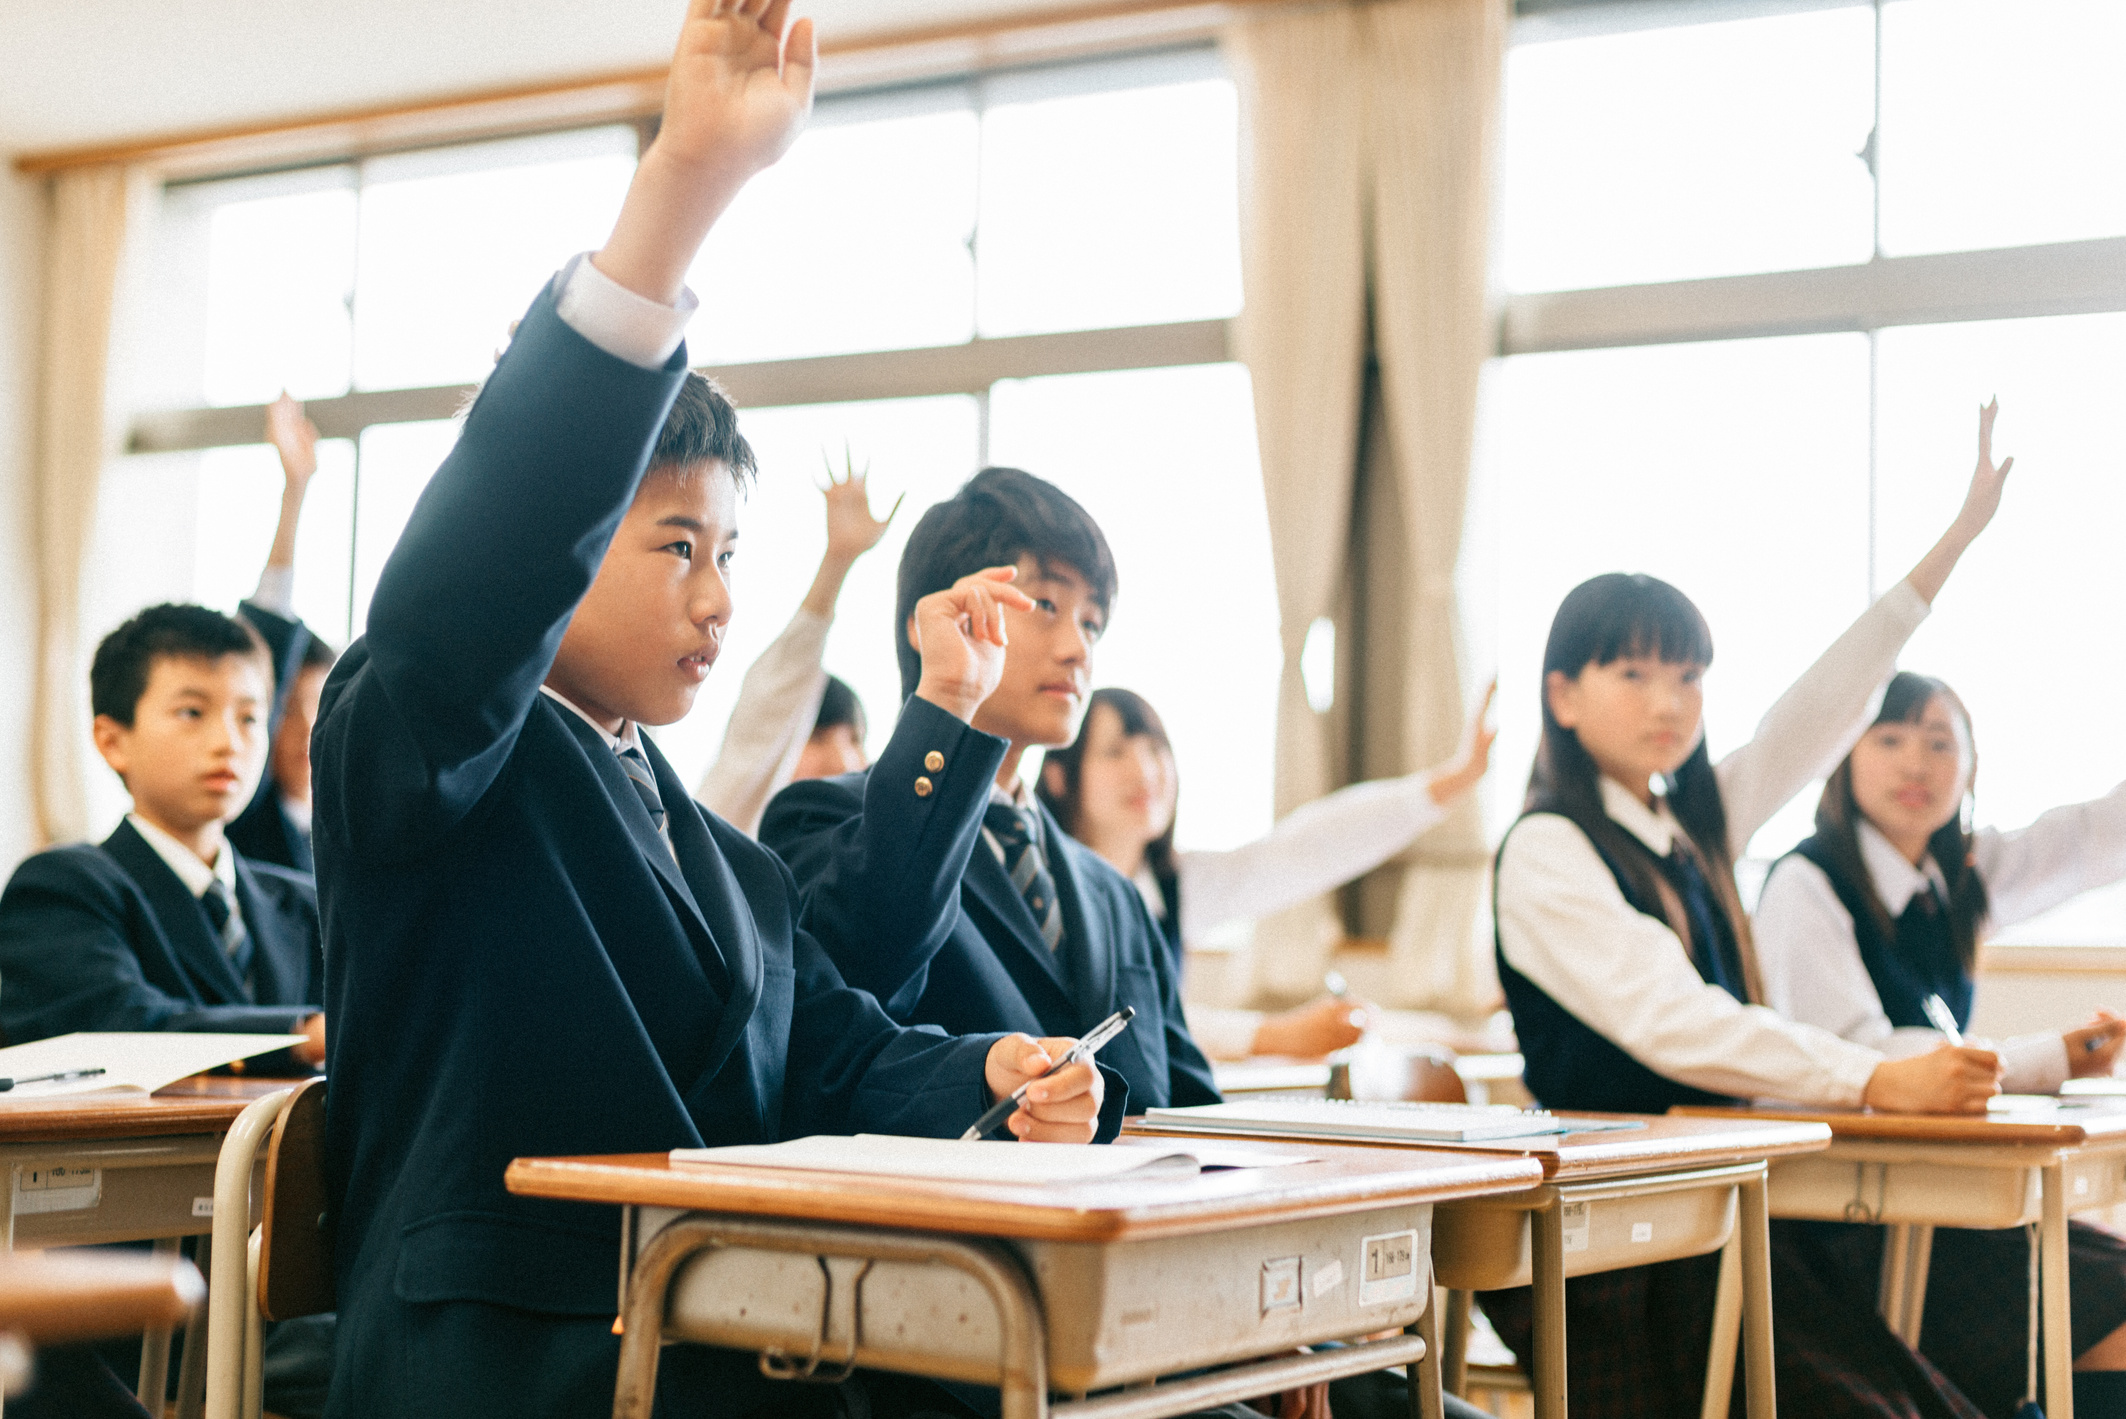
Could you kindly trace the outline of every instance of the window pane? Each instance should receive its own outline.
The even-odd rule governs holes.
[[[714,229],[688,279],[704,305],[689,334],[697,362],[722,363],[958,343],[973,330],[973,264],[969,246],[974,222],[978,129],[964,88],[881,101],[822,103],[819,117],[780,162],[753,180]]]
[[[1474,527],[1497,527],[1495,549],[1472,545],[1473,558],[1493,558],[1500,738],[1485,788],[1487,819],[1495,836],[1517,816],[1539,736],[1541,661],[1552,618],[1565,593],[1590,576],[1611,571],[1645,572],[1676,584],[1703,610],[1719,655],[1706,680],[1706,729],[1715,758],[1747,742],[1763,712],[1866,605],[1868,354],[1864,336],[1828,335],[1524,356],[1498,362],[1486,387]],[[1806,833],[1815,795],[1807,791],[1758,835],[1755,852],[1781,852]]]
[[[264,444],[210,449],[201,454],[193,598],[206,605],[231,611],[256,589],[278,522],[284,479],[276,452]],[[318,635],[343,644],[349,629],[349,571],[353,522],[354,444],[335,438],[318,444],[318,469],[309,486],[297,537],[294,610]]]
[[[1267,513],[1262,492],[1249,381],[1238,363],[1001,382],[992,390],[991,461],[1027,469],[1056,483],[1084,505],[1107,535],[1119,568],[1119,596],[1095,660],[1094,684],[1130,687],[1154,703],[1174,738],[1181,783],[1177,837],[1184,847],[1212,849],[1239,845],[1267,831],[1273,820],[1273,763],[1280,649]]]
[[[604,244],[634,169],[635,134],[629,127],[606,128],[378,159],[365,166],[361,208],[355,380],[361,388],[394,388],[479,380],[490,369],[512,322],[520,317],[545,281],[572,256]]]
[[[293,180],[274,181],[272,195],[217,202],[209,223],[208,276],[205,318],[204,394],[211,405],[237,405],[270,401],[284,387],[300,399],[332,397],[348,390],[352,334],[348,302],[354,279],[356,208],[351,169],[334,169]],[[176,199],[213,202],[225,193],[240,194],[268,184],[217,184],[215,189]]]
[[[1997,392],[1996,452],[2017,459],[2000,515],[1963,560],[1903,658],[1905,667],[1946,679],[1970,708],[1980,760],[1976,803],[1979,824],[2018,828],[2052,806],[2098,797],[2126,776],[2126,738],[2119,733],[2118,706],[2126,697],[2126,666],[2115,652],[2117,607],[2126,606],[2126,570],[2117,553],[2118,528],[2126,517],[2126,434],[2118,418],[2118,390],[2126,383],[2126,314],[1895,328],[1880,335],[1878,564],[1896,576],[1929,546],[1959,506],[1973,460],[1976,405]],[[2061,944],[2126,941],[2126,903],[2117,893],[2083,900],[2006,933],[2006,939]]]
[[[1158,323],[1232,315],[1241,304],[1238,244],[1237,97],[1231,80],[1215,75],[1181,82],[1043,97],[1040,75],[994,85],[983,121],[979,260],[981,332],[992,335]],[[1216,63],[1209,55],[1159,60],[1201,72]]]
[[[1902,0],[1884,7],[1883,98],[1883,245],[1891,253],[1975,249],[2126,234],[2126,107],[2118,93],[2122,59],[2126,59],[2126,9],[2111,0],[2057,0],[2013,5],[1992,0]]]
[[[1502,274],[1511,291],[1568,289],[1855,263],[1869,259],[1872,240],[1871,185],[1859,153],[1873,124],[1873,18],[1866,8],[1843,9],[1521,44],[1509,50],[1506,71],[1502,216]]]
[[[454,444],[461,426],[455,419],[372,426],[363,431],[360,449],[360,472],[354,520],[353,570],[353,625],[355,635],[365,630],[369,603],[382,570],[405,525],[421,492]]]
[[[687,719],[657,732],[658,742],[690,784],[696,781],[717,752],[746,668],[784,628],[810,586],[825,546],[823,501],[817,490],[828,458],[870,467],[871,507],[880,516],[903,499],[881,543],[857,561],[845,584],[825,653],[826,667],[852,685],[867,709],[873,754],[889,739],[901,703],[893,624],[896,569],[909,532],[926,507],[954,491],[975,470],[978,444],[977,402],[968,395],[745,410],[740,423],[760,462],[760,478],[740,507],[739,551],[733,569],[734,615],[719,658]]]

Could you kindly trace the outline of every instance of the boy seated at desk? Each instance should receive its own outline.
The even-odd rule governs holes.
[[[781,35],[788,0],[692,0],[670,73],[662,127],[642,158],[608,245],[570,263],[533,303],[389,556],[361,637],[328,679],[313,747],[314,816],[332,1017],[327,1139],[341,1321],[329,1415],[590,1416],[611,1413],[619,1340],[613,1331],[618,1210],[511,1195],[503,1175],[515,1156],[643,1152],[861,1131],[956,1137],[996,1098],[1044,1071],[1069,1042],[995,1033],[960,1039],[900,1026],[842,977],[799,922],[797,889],[777,857],[699,807],[641,726],[673,723],[690,709],[727,627],[740,491],[754,464],[727,400],[688,368],[681,334],[695,303],[682,282],[709,227],[746,181],[788,148],[809,109],[814,59],[809,20]],[[836,1391],[768,1382],[748,1353],[675,1346],[661,1363],[660,1412],[723,1416],[833,1412]],[[1100,1116],[1101,1076],[1084,1063],[1037,1083],[1008,1125],[1015,1138],[1091,1142]],[[954,1409],[950,1398],[923,1382],[862,1377],[873,1415]],[[802,274],[737,271],[728,280],[802,280]]]
[[[133,809],[104,842],[53,848],[21,863],[0,899],[0,1027],[11,1045],[76,1031],[210,1031],[305,1034],[304,1046],[249,1062],[253,1070],[300,1071],[324,1059],[323,976],[317,898],[308,876],[242,857],[226,839],[225,827],[251,800],[265,766],[274,678],[261,640],[245,623],[200,605],[165,604],[149,608],[107,635],[96,650],[90,674],[95,747],[129,790]]]

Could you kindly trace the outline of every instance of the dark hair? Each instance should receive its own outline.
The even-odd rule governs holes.
[[[328,670],[337,663],[339,652],[331,643],[313,633],[306,638],[298,670],[323,669]]]
[[[860,743],[867,736],[867,719],[862,702],[851,687],[837,676],[828,673],[817,717],[811,731],[814,735],[837,726],[848,726]]]
[[[90,672],[92,713],[130,728],[156,659],[174,657],[215,661],[230,655],[257,657],[271,690],[272,667],[265,645],[254,630],[242,620],[196,604],[164,603],[145,609],[104,637],[95,651]]]
[[[1048,482],[1017,468],[989,467],[974,475],[954,496],[929,508],[913,529],[899,564],[894,633],[904,698],[913,694],[921,677],[920,655],[910,643],[906,628],[917,602],[924,596],[950,587],[960,578],[988,567],[1010,564],[1030,553],[1045,571],[1061,564],[1084,578],[1103,613],[1110,609],[1118,587],[1114,560],[1102,530],[1077,502]]]
[[[756,454],[739,429],[736,408],[716,383],[691,370],[685,377],[659,434],[647,468],[652,472],[674,469],[684,472],[712,460],[721,463],[742,490],[757,474]]]
[[[1980,931],[1989,906],[1986,887],[1971,860],[1973,839],[1963,810],[1931,835],[1928,849],[1948,885],[1947,917],[1960,963],[1968,973],[1975,963]],[[1852,789],[1851,752],[1828,777],[1815,814],[1816,834],[1833,862],[1849,882],[1856,883],[1885,938],[1895,938],[1896,926],[1875,888],[1859,846],[1858,828],[1863,816]],[[1968,809],[1970,784],[1975,784],[1977,757],[1968,708],[1948,685],[1937,678],[1899,671],[1888,683],[1879,712],[1870,727],[1889,723],[1918,724],[1930,703],[1940,698],[1960,721],[1972,754],[1964,809]]]
[[[1036,781],[1036,792],[1068,834],[1078,837],[1082,810],[1081,771],[1091,726],[1102,706],[1117,713],[1124,738],[1147,737],[1171,755],[1172,743],[1159,715],[1143,697],[1129,690],[1109,687],[1093,691],[1077,737],[1067,748],[1047,750],[1041,774]],[[1163,894],[1170,902],[1178,899],[1178,876],[1174,848],[1175,816],[1171,816],[1163,833],[1145,847],[1145,859]],[[1048,767],[1057,767],[1064,785],[1060,793],[1050,788]]]
[[[1654,656],[1665,663],[1710,666],[1714,648],[1709,628],[1697,607],[1675,586],[1646,575],[1613,573],[1590,578],[1567,594],[1556,613],[1545,648],[1541,739],[1524,806],[1527,812],[1552,812],[1570,819],[1625,874],[1639,899],[1668,902],[1673,893],[1641,843],[1607,815],[1600,799],[1599,769],[1574,732],[1557,722],[1549,701],[1548,676],[1554,671],[1575,679],[1590,665],[1606,665],[1625,657]],[[1702,732],[1689,757],[1663,784],[1669,808],[1704,863],[1704,873],[1733,929],[1752,999],[1761,999],[1748,920],[1737,890],[1723,802]],[[1690,948],[1690,927],[1678,909],[1670,908],[1671,926]],[[1711,950],[1714,943],[1697,943],[1698,949]]]

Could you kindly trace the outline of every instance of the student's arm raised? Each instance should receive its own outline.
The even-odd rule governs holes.
[[[540,294],[469,414],[457,445],[426,489],[379,579],[365,639],[344,657],[328,688],[318,735],[321,818],[339,840],[381,856],[418,855],[472,809],[506,760],[567,628],[634,493],[687,366],[673,302],[703,236],[745,180],[788,148],[809,107],[813,55],[810,23],[793,25],[785,55],[780,30],[787,2],[693,0],[673,62],[663,127],[640,164],[607,247]],[[600,281],[609,297],[595,326],[574,296]]]

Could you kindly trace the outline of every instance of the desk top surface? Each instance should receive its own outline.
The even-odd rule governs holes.
[[[1216,1231],[1257,1222],[1323,1217],[1389,1206],[1437,1202],[1523,1190],[1542,1181],[1539,1168],[1530,1160],[1490,1154],[1316,1146],[1249,1140],[1248,1150],[1306,1159],[1281,1166],[1219,1170],[1186,1177],[1120,1178],[1066,1185],[982,1184],[672,1162],[663,1154],[517,1159],[507,1171],[507,1186],[514,1193],[593,1202],[646,1205],[1028,1240],[1103,1242]],[[1118,1139],[1117,1147],[1186,1152],[1187,1145],[1172,1138]]]
[[[266,1094],[302,1083],[300,1079],[200,1075],[176,1082],[153,1094],[79,1095],[54,1099],[12,1100],[0,1093],[0,1144],[224,1133],[247,1105]]]
[[[1418,1146],[1421,1150],[1521,1156],[1541,1163],[1545,1180],[1576,1181],[1739,1163],[1820,1151],[1832,1142],[1833,1132],[1814,1120],[1791,1121],[1775,1116],[1696,1118],[1577,1113],[1565,1117],[1632,1119],[1644,1126],[1628,1129],[1485,1140],[1462,1143],[1428,1142]],[[1391,1143],[1340,1145],[1401,1152],[1413,1146]],[[1154,1135],[1138,1118],[1125,1125],[1129,1134]],[[1172,1140],[1182,1135],[1158,1134]]]
[[[2052,1107],[2038,1107],[1963,1115],[1927,1115],[1886,1113],[1863,1110],[1812,1110],[1807,1108],[1679,1106],[1670,1117],[1687,1115],[1695,1119],[1772,1119],[1820,1122],[1830,1127],[1834,1141],[1863,1140],[2012,1146],[2075,1147],[2091,1143],[2126,1147],[2126,1099],[2091,1097]]]

